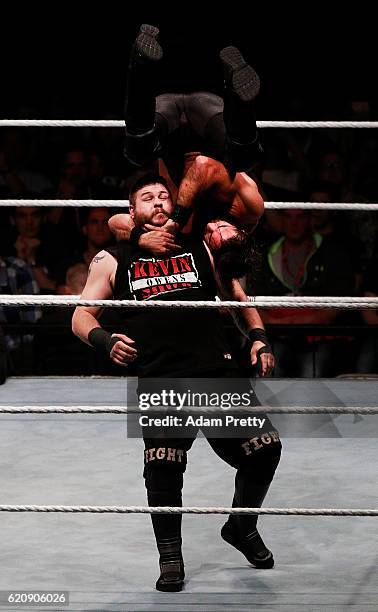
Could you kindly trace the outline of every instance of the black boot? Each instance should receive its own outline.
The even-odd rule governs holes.
[[[158,513],[151,515],[154,533],[159,554],[160,576],[156,583],[156,589],[160,591],[173,592],[181,591],[184,583],[184,566],[182,554],[182,541],[181,534],[182,514],[170,514]],[[156,469],[151,472],[146,480],[147,487],[147,494],[149,506],[169,506],[178,507],[182,506],[182,487],[183,483],[182,474],[165,474],[163,470]]]
[[[158,28],[147,24],[142,24],[132,49],[131,62],[137,63],[142,63],[150,61],[157,61],[161,60],[163,56],[163,52],[158,40],[159,32]]]
[[[223,64],[225,85],[226,89],[235,94],[235,104],[238,98],[239,102],[252,102],[258,96],[260,89],[260,79],[255,71],[244,59],[237,47],[230,46],[223,49],[220,53],[220,58]]]
[[[258,569],[271,569],[274,565],[273,553],[266,547],[256,527],[258,517],[255,515],[231,515],[221,530],[221,534],[222,538],[237,549],[244,554],[248,561]],[[235,493],[233,503],[233,507],[261,507],[263,501],[268,491],[270,485],[266,484],[252,483],[248,477],[248,474],[239,469],[235,478]]]
[[[256,527],[247,537],[242,537],[237,527],[237,523],[230,517],[221,530],[221,535],[223,539],[244,554],[249,563],[258,569],[271,569],[274,565],[274,560],[272,552],[266,547]]]
[[[165,592],[178,592],[182,590],[185,576],[183,559],[181,549],[181,538],[173,537],[157,541],[157,544],[160,555],[159,564],[161,573],[159,578],[156,583],[156,589]]]

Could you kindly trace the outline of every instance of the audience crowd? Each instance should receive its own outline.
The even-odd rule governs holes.
[[[252,295],[337,296],[378,296],[377,245],[378,212],[372,211],[292,210],[266,211],[255,232],[260,264],[245,278],[248,291]],[[133,170],[123,158],[123,130],[113,129],[75,130],[75,141],[70,140],[72,133],[64,129],[54,130],[3,128],[0,133],[0,198],[99,199],[126,199]],[[89,264],[98,251],[113,244],[113,237],[108,227],[108,219],[115,212],[122,212],[122,208],[0,207],[0,294],[39,294],[78,295],[84,286]],[[266,201],[352,202],[378,202],[378,143],[373,130],[285,130],[264,130],[262,135],[265,151],[264,161],[255,167],[255,178]],[[277,363],[275,376],[334,376],[347,372],[377,374],[378,314],[375,310],[357,311],[270,308],[261,312],[273,343]],[[75,338],[70,331],[71,308],[20,308],[0,307],[0,383],[9,375],[40,374],[45,375],[124,374]],[[117,313],[109,309],[104,315],[109,329],[117,325]],[[366,105],[355,103],[356,120],[360,108],[366,109]]]

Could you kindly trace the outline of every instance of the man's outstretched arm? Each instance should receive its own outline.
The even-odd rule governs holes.
[[[264,325],[257,308],[245,308],[238,310],[233,310],[232,315],[236,324],[239,328],[241,332],[248,336],[251,343],[251,365],[257,365],[260,376],[268,376],[272,373],[274,366],[274,355],[265,331]],[[238,280],[234,279],[229,288],[224,289],[226,299],[235,300],[239,302],[249,302],[248,297]]]
[[[82,306],[77,306],[74,312],[72,320],[72,332],[84,342],[106,354],[114,363],[125,366],[136,358],[137,352],[133,346],[135,342],[122,333],[110,334],[103,329],[98,321],[103,310],[102,308]],[[113,295],[112,287],[117,266],[116,260],[106,251],[102,251],[94,257],[90,266],[87,281],[81,297],[83,299],[110,299]]]
[[[253,366],[257,365],[258,371],[260,376],[267,376],[272,373],[275,364],[273,352],[266,334],[263,322],[257,309],[252,307],[242,309],[232,310],[232,315],[238,327],[249,339],[251,343],[251,348],[250,352],[251,358],[251,363]],[[224,299],[232,300],[241,302],[249,300],[238,280],[234,279],[228,288],[222,287]]]
[[[231,314],[236,324],[242,333],[249,338],[251,345],[250,356],[251,354],[251,365],[257,365],[258,371],[260,376],[267,376],[271,374],[274,368],[275,362],[273,352],[266,335],[264,325],[257,309],[253,307],[249,308],[237,309],[231,309]],[[219,294],[222,299],[234,301],[245,302],[249,301],[248,298],[238,280],[234,279],[226,286],[221,280],[219,275],[216,270],[210,250],[206,247],[212,264],[214,276],[217,284]]]

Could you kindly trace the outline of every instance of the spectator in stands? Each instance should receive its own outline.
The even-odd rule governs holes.
[[[331,241],[312,231],[312,218],[310,210],[282,210],[283,236],[271,246],[265,255],[261,272],[256,282],[247,289],[254,295],[286,295],[323,296],[352,295],[354,287],[352,268],[348,253]],[[303,338],[289,333],[278,340],[274,345],[276,360],[275,376],[312,376],[313,366],[312,358],[313,348],[317,350],[316,371],[317,376],[329,375],[332,356],[326,338]],[[336,318],[339,312],[334,309],[292,309],[271,308],[262,312],[264,322],[270,324],[331,324]],[[311,346],[315,339],[316,345]]]
[[[14,257],[0,257],[0,294],[20,295],[25,294],[35,295],[39,293],[37,284],[31,269],[24,261]],[[12,373],[19,375],[32,373],[32,344],[33,334],[12,333],[10,331],[5,334],[5,343],[7,351],[9,355]],[[0,324],[10,324],[35,323],[41,317],[41,310],[38,308],[28,308],[8,307],[0,307]]]
[[[109,208],[91,208],[86,211],[84,217],[84,222],[82,228],[83,233],[86,238],[85,246],[82,252],[82,259],[88,268],[93,258],[99,251],[112,243],[112,235],[108,226],[108,221],[111,215]]]
[[[88,266],[84,263],[77,263],[67,269],[66,275],[66,280],[65,284],[60,286],[60,295],[80,295],[86,283],[87,278],[88,274]]]
[[[351,187],[351,179],[350,172],[347,171],[347,163],[341,153],[334,147],[329,146],[321,152],[315,164],[315,180],[319,181],[327,185],[334,195],[334,201],[343,202],[353,202],[354,198]]]
[[[36,166],[35,160],[36,156],[33,147],[35,140],[31,135],[29,130],[13,128],[9,128],[1,135],[1,147],[7,167],[13,174],[12,184],[8,178],[8,184],[11,189],[11,193],[16,197],[25,194],[36,196],[44,194],[52,188],[52,183]]]
[[[122,196],[120,188],[120,179],[114,172],[114,166],[113,169],[113,173],[110,173],[110,167],[106,168],[104,163],[103,152],[99,153],[97,149],[90,152],[90,183],[93,190],[100,195],[96,196],[96,197],[108,199],[120,199]]]
[[[2,150],[0,145],[0,198],[19,198],[28,196],[27,190],[22,180],[9,163],[6,157],[6,153]],[[11,228],[9,214],[9,208],[0,207],[0,244],[4,244]]]
[[[59,199],[77,199],[77,200],[96,197],[90,189],[90,161],[88,153],[80,148],[74,148],[65,153],[61,167],[61,170],[56,191],[50,195]],[[57,206],[50,209],[46,216],[46,221],[48,226],[64,234],[71,244],[77,247],[79,242],[80,228],[79,208],[66,208]]]
[[[98,252],[112,243],[113,238],[108,226],[108,221],[111,215],[111,209],[107,208],[88,208],[83,210],[82,219],[82,245],[63,261],[59,267],[57,274],[57,280],[59,285],[64,285],[66,273],[69,267],[77,263],[84,263],[87,270],[93,258]],[[58,287],[58,294],[65,290],[60,287]]]
[[[116,366],[84,344],[73,335],[71,328],[72,308],[68,307],[57,307],[46,309],[36,328],[34,339],[34,349],[36,368],[36,373],[40,375],[59,375],[74,376],[98,374],[115,375],[124,374],[121,367]],[[62,285],[60,293],[68,295],[80,295],[86,283],[88,270],[86,264],[78,263],[68,268],[64,285]],[[101,319],[101,324],[106,328],[111,329],[116,323],[117,309],[105,309]]]
[[[11,219],[13,226],[13,230],[8,238],[8,244],[4,244],[2,249],[4,254],[15,256],[23,261],[29,266],[33,268],[34,276],[42,293],[54,293],[56,286],[53,276],[55,267],[59,258],[62,256],[61,247],[63,238],[52,232],[46,230],[43,224],[43,213],[41,208],[35,207],[16,207],[11,215]]]
[[[106,183],[101,155],[92,151],[88,151],[79,147],[68,150],[64,157],[55,197],[61,199],[72,199],[76,200],[87,199],[118,199],[120,195],[119,191],[112,185]],[[60,233],[64,233],[69,241],[77,246],[80,235],[80,212],[78,208],[66,208],[57,206],[52,208],[48,213],[46,220],[53,228],[57,228]]]
[[[327,209],[316,209],[312,211],[312,224],[313,230],[322,236],[331,239],[333,243],[338,245],[344,250],[350,252],[355,281],[355,286],[354,291],[357,295],[360,289],[362,280],[362,270],[361,259],[362,245],[360,239],[352,234],[350,227],[350,213],[347,211],[338,211]],[[337,195],[331,184],[319,181],[314,183],[308,194],[308,201],[320,203],[331,203],[337,201]]]
[[[0,197],[4,198],[21,197],[27,195],[27,189],[21,178],[7,160],[5,151],[0,149]]]
[[[72,307],[56,307],[45,310],[43,315],[36,329],[34,340],[34,350],[37,374],[42,375],[87,375],[95,373],[95,368],[93,352],[79,341],[72,333],[71,329]],[[83,262],[70,267],[67,271],[64,288],[67,295],[80,295],[83,289],[87,278],[87,267]]]

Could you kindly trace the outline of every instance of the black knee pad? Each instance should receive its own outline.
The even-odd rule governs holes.
[[[140,134],[132,134],[128,132],[126,127],[124,153],[125,157],[134,165],[140,167],[150,163],[158,158],[161,148],[158,132],[155,127],[148,131]]]
[[[183,472],[174,468],[161,466],[157,467],[150,464],[146,464],[144,470],[145,485],[147,490],[153,492],[176,492],[181,491],[183,484]]]

